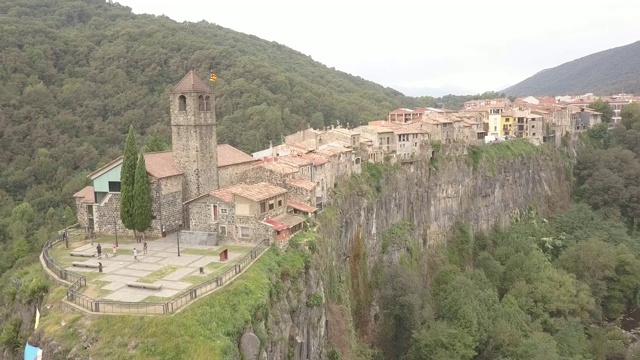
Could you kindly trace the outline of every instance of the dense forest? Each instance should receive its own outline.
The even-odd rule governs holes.
[[[522,96],[531,95],[535,96],[594,93],[601,95],[608,95],[622,93],[640,93],[640,41],[631,44],[599,52],[571,61],[550,69],[546,69],[504,90],[507,95]]]

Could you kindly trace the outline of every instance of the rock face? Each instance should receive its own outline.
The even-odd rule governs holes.
[[[258,337],[252,332],[245,332],[242,336],[240,340],[240,349],[241,353],[246,360],[257,360],[260,352],[260,341]]]
[[[253,326],[253,331],[259,334],[264,334],[262,346],[254,341],[259,338],[250,330],[245,331],[240,340],[240,351],[246,359],[275,360],[313,360],[326,358],[324,347],[327,335],[326,324],[326,315],[323,286],[315,270],[307,267],[307,270],[296,276],[286,273],[272,275],[272,282],[276,284],[268,312],[266,319]]]
[[[474,231],[488,230],[495,225],[505,226],[532,210],[545,214],[569,205],[571,179],[564,161],[559,154],[553,153],[531,158],[521,158],[489,164],[480,164],[476,170],[467,162],[465,156],[443,162],[437,170],[425,162],[415,162],[383,178],[381,193],[374,200],[356,196],[343,196],[336,199],[335,204],[339,212],[339,233],[334,233],[339,240],[334,243],[342,247],[338,252],[348,257],[354,239],[360,237],[365,241],[367,254],[381,254],[381,233],[403,219],[414,224],[416,237],[423,239],[423,246],[428,246],[445,240],[448,233],[459,221],[468,224]],[[369,261],[376,261],[375,257],[370,256]]]

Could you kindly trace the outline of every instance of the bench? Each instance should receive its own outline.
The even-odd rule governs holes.
[[[100,266],[97,264],[86,263],[80,262],[72,262],[72,266],[78,267],[91,268],[96,268],[96,269]]]
[[[162,287],[162,285],[157,285],[145,283],[142,283],[130,282],[125,284],[128,285],[126,286],[144,289],[160,290]]]
[[[95,253],[85,253],[73,252],[69,252],[70,257],[71,256],[86,257],[90,258],[91,257],[95,257]]]

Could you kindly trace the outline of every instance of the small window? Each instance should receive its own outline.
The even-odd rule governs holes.
[[[220,213],[223,214],[228,214],[228,209],[226,208],[220,208]]]
[[[282,207],[283,205],[283,201],[282,199],[278,199],[278,207]]]
[[[121,191],[121,182],[117,181],[118,182],[110,181],[108,182],[109,192],[113,192],[118,193]]]
[[[209,112],[212,111],[211,108],[211,98],[210,96],[206,96],[205,99],[205,111]]]
[[[260,204],[260,213],[265,213],[266,211],[266,202],[262,201]]]
[[[225,225],[220,225],[219,228],[219,234],[223,236],[226,236],[227,234],[227,229]]]
[[[242,238],[250,238],[251,236],[251,228],[249,227],[244,226],[240,226],[238,227],[239,237]]]
[[[179,107],[178,111],[186,111],[186,98],[184,95],[180,95],[178,99]]]
[[[270,201],[269,202],[269,210],[274,210],[275,206],[275,202],[272,200]]]
[[[201,95],[198,97],[199,111],[205,111],[205,106],[204,97]]]

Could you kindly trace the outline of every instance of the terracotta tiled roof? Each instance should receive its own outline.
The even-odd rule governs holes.
[[[310,181],[305,180],[301,179],[289,179],[285,182],[290,185],[308,190],[313,190],[316,186],[316,184]]]
[[[247,154],[236,148],[230,145],[226,144],[221,144],[217,146],[217,153],[218,167],[222,167],[231,165],[235,165],[255,161],[252,156]]]
[[[369,126],[376,127],[386,127],[393,126],[397,125],[397,122],[392,122],[385,120],[375,120],[377,121],[372,121],[368,123]]]
[[[244,184],[234,187],[230,190],[233,194],[238,195],[253,201],[261,201],[276,196],[287,193],[287,190],[270,184],[265,182],[250,185]]]
[[[281,222],[290,226],[294,226],[304,222],[304,218],[299,216],[286,213],[273,218],[275,219],[272,220],[275,220],[279,222]]]
[[[209,86],[195,74],[193,70],[192,70],[176,85],[172,91],[172,93],[189,93],[198,92],[211,93],[213,92]]]
[[[279,161],[280,161],[298,166],[304,166],[311,165],[311,160],[302,156],[292,156],[291,155],[287,156],[279,157]]]
[[[162,152],[153,152],[144,154],[147,173],[152,176],[159,179],[183,174],[183,172],[176,166],[173,155],[173,151],[164,151]]]
[[[81,198],[81,203],[91,204],[95,203],[95,196],[94,187],[92,186],[87,186],[73,195],[74,198]]]
[[[289,165],[284,163],[276,162],[265,162],[267,161],[253,165],[260,166],[266,169],[280,174],[287,175],[293,174],[299,171],[299,169],[297,166]]]
[[[239,184],[210,192],[209,195],[217,198],[223,201],[228,203],[232,203],[233,201],[233,193],[234,189],[244,186],[244,184]]]
[[[324,156],[316,154],[314,154],[308,153],[310,154],[306,154],[302,155],[302,156],[311,160],[314,165],[320,165],[324,164],[328,162],[328,159]]]
[[[302,211],[309,213],[313,213],[318,210],[317,209],[317,208],[310,205],[295,201],[289,200],[287,201],[288,205],[293,208]]]
[[[265,224],[266,223],[273,226],[274,230],[279,231],[289,228],[290,226],[286,224],[279,222],[273,219],[269,219],[265,220]]]
[[[394,132],[398,135],[407,134],[415,134],[426,133],[426,131],[419,128],[420,127],[410,126],[411,127],[406,126],[402,126],[402,127],[395,128]]]

